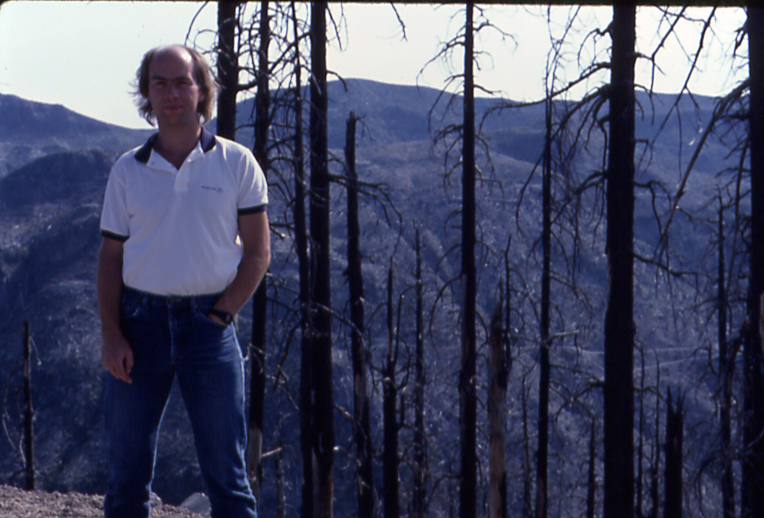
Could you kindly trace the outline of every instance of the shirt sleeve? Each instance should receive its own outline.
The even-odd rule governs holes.
[[[240,183],[237,198],[237,210],[239,215],[260,212],[264,211],[268,203],[268,189],[265,175],[253,155],[247,150],[242,161]]]
[[[126,204],[126,192],[123,174],[124,170],[120,165],[120,160],[113,167],[109,175],[105,193],[100,225],[102,235],[114,239],[125,242],[129,236],[129,219]]]

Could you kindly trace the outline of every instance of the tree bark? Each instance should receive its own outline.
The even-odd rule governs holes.
[[[388,343],[386,363],[383,372],[383,423],[384,427],[383,460],[383,481],[384,485],[383,498],[384,518],[396,518],[400,517],[399,496],[399,480],[398,423],[396,413],[396,406],[398,394],[395,377],[395,370],[397,362],[397,349],[393,345],[394,338],[393,307],[393,272],[391,264],[388,272],[387,291],[387,321]]]
[[[751,160],[751,238],[750,275],[747,300],[748,319],[751,324],[745,337],[744,350],[744,412],[743,435],[745,451],[742,468],[741,505],[741,518],[750,518],[764,516],[764,442],[760,439],[764,426],[764,381],[762,351],[762,298],[764,294],[764,145],[764,66],[761,61],[764,57],[764,8],[748,6],[747,25],[749,48],[750,86],[750,117],[749,121]]]
[[[283,445],[279,444],[279,448],[277,453],[275,474],[276,478],[276,518],[285,518],[285,514],[286,502],[284,486],[285,487],[283,467]]]
[[[549,332],[551,260],[550,256],[551,250],[551,100],[547,100],[546,107],[546,131],[544,153],[544,165],[542,187],[542,236],[543,262],[541,282],[540,332],[539,371],[539,397],[538,436],[536,486],[536,518],[547,518],[548,448],[550,363],[549,356],[550,341]]]
[[[724,228],[723,206],[720,199],[718,238],[719,242],[717,315],[718,327],[719,366],[719,380],[722,391],[722,400],[720,412],[720,421],[722,445],[722,458],[723,464],[721,486],[723,505],[723,518],[734,518],[735,510],[734,475],[732,465],[731,438],[731,383],[732,365],[730,361],[727,333],[727,310],[728,304],[725,275]]]
[[[468,2],[465,6],[466,14],[464,68],[464,115],[462,160],[463,164],[462,187],[462,214],[461,277],[462,300],[461,323],[462,327],[461,338],[462,354],[459,384],[460,402],[460,438],[461,448],[460,489],[460,518],[474,518],[476,514],[477,498],[476,417],[476,300],[475,233],[476,214],[475,201],[475,146],[473,53],[474,49],[473,28],[473,4]]]
[[[266,357],[267,286],[265,278],[257,288],[253,296],[252,340],[252,366],[250,382],[250,402],[248,456],[248,474],[254,495],[259,503],[263,477],[262,456],[263,427],[266,381],[265,363]],[[269,88],[269,74],[268,49],[270,40],[269,15],[269,1],[262,0],[260,14],[257,83],[257,90],[255,98],[255,135],[253,154],[267,177],[269,169],[268,144],[268,129],[270,125],[269,107],[270,103]]]
[[[595,518],[596,492],[596,422],[596,416],[593,416],[590,434],[589,453],[588,475],[587,480],[587,493],[586,514],[586,518]]]
[[[524,376],[521,391],[522,420],[523,432],[523,509],[522,514],[523,518],[530,518],[533,516],[532,493],[532,482],[530,454],[530,441],[528,427],[528,405],[526,391],[526,381]]]
[[[358,218],[358,196],[357,173],[355,167],[355,148],[356,116],[352,111],[347,121],[345,155],[345,162],[347,178],[348,277],[351,319],[351,351],[354,382],[354,436],[356,449],[357,491],[360,518],[372,518],[374,510],[373,471],[373,450],[370,426],[370,409],[367,391],[366,358],[366,350],[363,337],[365,332],[363,300],[364,296],[360,247],[360,228]]]
[[[645,411],[644,406],[645,384],[645,364],[643,351],[641,351],[641,356],[640,361],[641,365],[640,388],[638,395],[639,407],[638,435],[637,450],[636,454],[637,462],[636,489],[636,505],[635,514],[636,518],[643,518],[642,499],[643,501],[643,463],[644,441],[644,427]]]
[[[300,354],[301,359],[299,409],[300,407],[300,446],[302,461],[301,508],[301,518],[313,518],[313,512],[312,409],[312,327],[310,317],[310,268],[305,211],[305,186],[303,142],[302,93],[300,52],[300,37],[295,2],[291,2],[295,54],[294,73],[295,77],[294,104],[295,123],[293,164],[295,177],[295,195],[293,210],[296,254],[298,258],[301,339]]]
[[[34,439],[34,430],[33,426],[34,416],[34,411],[32,405],[31,359],[30,325],[28,321],[24,321],[23,352],[23,381],[24,403],[24,449],[25,471],[25,490],[31,491],[35,489]]]
[[[426,479],[427,471],[426,440],[424,422],[424,391],[425,385],[424,352],[423,288],[422,271],[422,261],[420,235],[417,227],[416,234],[416,322],[415,377],[415,418],[413,455],[414,467],[414,476],[412,496],[412,512],[413,518],[424,518],[426,514]]]
[[[489,382],[488,393],[489,447],[489,518],[507,518],[507,480],[505,454],[505,427],[506,417],[505,402],[508,378],[508,374],[504,345],[504,332],[502,328],[503,311],[501,299],[492,316],[490,332],[490,353],[488,365],[488,378]]]
[[[606,250],[608,255],[609,285],[604,337],[605,359],[604,415],[604,518],[620,518],[634,513],[634,485],[633,432],[634,414],[633,355],[635,328],[633,317],[633,236],[634,190],[634,119],[635,5],[616,5],[613,9],[613,20],[610,32],[613,41],[612,52],[609,118],[610,137],[607,174],[607,239]]]
[[[681,398],[676,401],[676,409],[672,401],[671,392],[669,388],[668,397],[666,431],[666,453],[664,501],[665,499],[664,518],[682,518],[682,475],[683,453],[682,449],[683,443],[683,411]]]
[[[236,98],[238,91],[238,77],[239,73],[237,49],[235,47],[235,32],[237,24],[237,16],[238,2],[232,2],[218,1],[218,61],[217,66],[219,79],[221,87],[217,101],[217,134],[222,137],[234,140],[236,131]]]
[[[650,493],[651,505],[652,505],[649,515],[648,513],[649,518],[658,518],[659,502],[659,469],[661,448],[656,444],[654,450],[655,456],[650,471],[651,482]],[[660,414],[660,397],[656,396],[655,423],[655,432],[654,436],[657,442],[660,435],[660,422],[659,418]]]
[[[330,518],[333,514],[334,409],[332,376],[331,295],[329,242],[330,232],[330,190],[329,186],[327,121],[328,103],[326,72],[326,2],[311,3],[311,69],[310,88],[311,98],[310,121],[310,149],[311,181],[310,202],[311,274],[313,341],[313,438],[312,442],[314,478],[314,518]]]

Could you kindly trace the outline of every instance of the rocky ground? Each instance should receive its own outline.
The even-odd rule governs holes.
[[[64,493],[37,491],[25,491],[14,487],[0,485],[0,518],[92,518],[103,518],[103,497],[99,495],[88,495],[77,493]],[[205,514],[198,514],[186,509],[160,504],[152,509],[152,518],[202,518]]]

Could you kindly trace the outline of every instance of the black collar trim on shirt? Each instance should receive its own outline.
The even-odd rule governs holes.
[[[158,133],[154,133],[156,134],[151,135],[144,145],[134,154],[136,160],[142,163],[147,163],[151,153],[151,150],[158,136]]]
[[[202,147],[203,151],[206,153],[210,151],[215,147],[216,141],[215,135],[206,130],[203,126],[202,131],[200,136],[200,140]]]
[[[154,133],[138,151],[134,155],[135,159],[140,162],[146,164],[150,157],[151,151],[155,143],[159,133]],[[216,141],[215,135],[211,133],[202,127],[200,138],[201,145],[204,152],[207,153],[215,147]]]

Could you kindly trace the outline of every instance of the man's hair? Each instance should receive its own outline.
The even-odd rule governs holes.
[[[195,80],[204,96],[203,100],[197,105],[197,112],[202,118],[202,123],[210,121],[220,86],[203,56],[197,51],[184,45],[178,45],[188,52],[191,57],[193,65],[193,75]],[[156,116],[148,99],[149,81],[149,68],[155,54],[166,47],[155,47],[145,53],[139,67],[136,72],[133,95],[135,96],[140,115],[152,126],[156,123]]]

